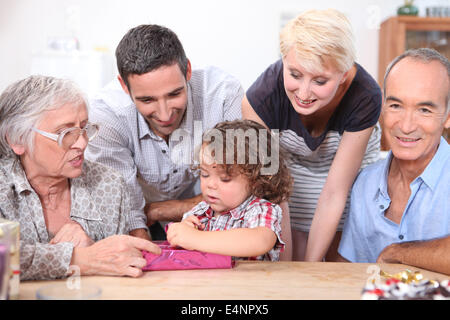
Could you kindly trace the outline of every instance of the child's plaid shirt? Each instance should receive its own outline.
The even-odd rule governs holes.
[[[201,202],[192,209],[183,215],[183,220],[191,215],[196,215],[199,219],[201,223],[205,226],[204,231],[210,231],[227,230],[237,228],[247,228],[266,227],[272,230],[277,235],[277,241],[275,245],[270,251],[263,255],[257,257],[243,258],[241,259],[279,261],[279,254],[284,248],[284,243],[281,238],[281,225],[282,211],[280,206],[252,195],[239,206],[214,218],[214,212],[210,206],[204,201]]]

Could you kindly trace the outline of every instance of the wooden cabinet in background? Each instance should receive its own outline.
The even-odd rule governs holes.
[[[380,27],[379,40],[379,54],[378,77],[378,82],[381,88],[383,87],[383,80],[386,69],[390,62],[397,56],[409,49],[425,47],[432,48],[438,51],[450,60],[450,17],[440,18],[428,17],[397,16],[388,19],[383,22]],[[389,146],[386,143],[384,137],[382,137],[381,146],[382,150],[389,150]],[[444,136],[450,143],[450,129],[444,131]],[[382,122],[382,117],[379,121]]]

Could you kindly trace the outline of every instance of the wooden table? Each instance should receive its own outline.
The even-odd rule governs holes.
[[[157,271],[147,272],[140,278],[92,276],[81,276],[81,285],[94,284],[102,288],[101,299],[139,299],[176,300],[180,299],[197,300],[230,300],[260,300],[323,299],[327,300],[342,299],[360,299],[361,291],[369,277],[373,277],[378,265],[384,272],[397,273],[408,269],[414,271],[421,271],[425,278],[441,280],[449,278],[449,276],[403,265],[389,264],[334,263],[286,262],[261,262],[239,261],[233,269],[166,271]],[[25,281],[20,283],[20,299],[36,299],[36,289],[51,283],[63,282],[67,280],[57,280],[55,281]]]

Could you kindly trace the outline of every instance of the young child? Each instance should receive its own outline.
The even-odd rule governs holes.
[[[199,162],[201,190],[204,200],[183,216],[182,222],[170,224],[167,234],[167,240],[173,245],[187,249],[233,256],[237,258],[278,261],[280,252],[285,247],[281,235],[281,226],[282,210],[278,204],[287,199],[291,190],[292,180],[278,146],[277,136],[272,136],[269,130],[252,120],[237,120],[228,122],[221,122],[203,135],[202,143],[199,153]]]

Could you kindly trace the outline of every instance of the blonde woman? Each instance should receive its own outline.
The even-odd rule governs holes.
[[[267,68],[247,91],[242,104],[243,117],[256,121],[271,129],[280,129],[280,143],[289,153],[288,166],[294,179],[293,191],[289,201],[289,210],[284,210],[282,226],[285,235],[292,232],[292,242],[287,245],[287,252],[292,251],[292,260],[321,261],[335,261],[342,228],[348,207],[349,191],[360,169],[379,159],[380,130],[377,124],[381,107],[381,91],[375,80],[355,61],[356,56],[351,25],[343,14],[335,10],[309,10],[301,14],[286,25],[280,35],[280,49],[282,58]],[[289,253],[284,259],[290,260]]]

